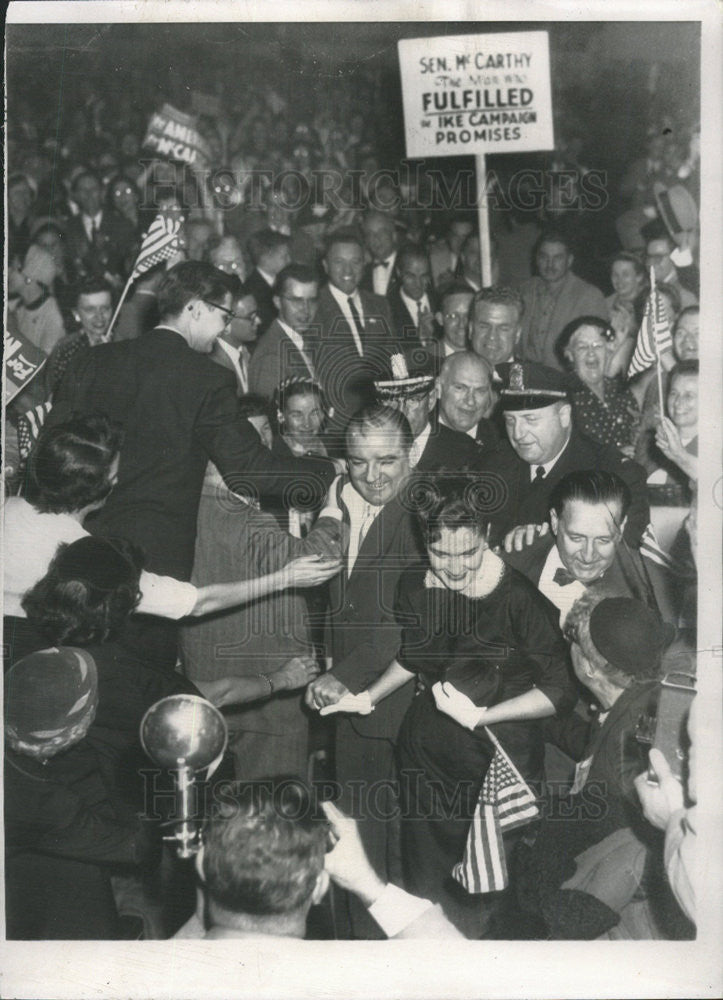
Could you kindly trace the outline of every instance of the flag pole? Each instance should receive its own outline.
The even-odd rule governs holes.
[[[658,342],[656,323],[656,286],[654,269],[651,265],[650,270],[650,281],[651,285],[650,300],[651,304],[650,313],[650,320],[652,324],[652,339],[654,347],[656,359],[656,371],[661,420],[664,415],[664,396],[662,378],[662,367]]]
[[[106,333],[104,338],[105,342],[110,342],[113,326],[122,306],[128,291],[134,279],[134,274],[131,273],[122,292]]]

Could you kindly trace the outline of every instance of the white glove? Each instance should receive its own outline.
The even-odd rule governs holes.
[[[461,725],[470,730],[474,730],[480,722],[486,710],[477,706],[465,695],[448,682],[437,682],[431,689],[438,709],[452,718]]]
[[[325,706],[319,710],[319,715],[323,716],[339,712],[343,712],[352,714],[369,715],[374,709],[369,692],[363,691],[356,695],[349,693],[341,697],[339,701],[334,704]]]

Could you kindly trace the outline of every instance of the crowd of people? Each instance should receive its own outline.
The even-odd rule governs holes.
[[[698,133],[651,120],[648,144],[601,212],[568,195],[588,170],[556,151],[538,204],[509,176],[491,193],[491,284],[484,286],[476,214],[440,202],[433,177],[387,161],[358,98],[297,118],[276,92],[261,88],[242,117],[200,114],[197,127],[210,154],[203,169],[161,159],[141,150],[145,124],[123,98],[85,101],[60,138],[27,119],[11,136],[8,179],[8,331],[42,351],[46,363],[6,406],[4,574],[6,909],[9,938],[234,937],[391,937],[685,939],[696,935],[690,871],[695,842],[694,726],[682,715],[668,741],[687,761],[681,770],[650,736],[668,672],[695,676],[698,393]],[[172,694],[198,694],[223,711],[229,736],[226,758],[207,788],[204,839],[195,870],[171,857],[150,804],[138,726],[148,708]],[[178,224],[175,246],[140,274],[134,268],[157,214]],[[508,816],[510,786],[527,798]],[[642,340],[655,363],[637,364]],[[606,240],[588,238],[599,222]]]

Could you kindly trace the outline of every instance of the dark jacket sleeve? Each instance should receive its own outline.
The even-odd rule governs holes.
[[[633,460],[621,458],[618,452],[612,449],[606,449],[604,453],[604,461],[600,467],[605,468],[621,477],[626,483],[631,493],[632,501],[628,513],[624,536],[626,542],[636,548],[640,545],[641,538],[650,521],[650,511],[646,487],[646,473],[642,466]]]
[[[523,577],[514,570],[507,569],[512,576],[510,583],[510,605],[509,610],[512,632],[520,648],[524,649],[531,661],[535,686],[549,698],[559,715],[571,710],[577,700],[569,663],[569,654],[558,625],[559,611]]]
[[[227,385],[215,386],[206,393],[195,427],[196,437],[218,469],[231,490],[257,496],[268,495],[283,498],[288,505],[294,506],[294,494],[297,490],[302,502],[307,505],[310,496],[317,497],[321,503],[335,474],[334,466],[327,461],[310,458],[291,458],[282,462],[263,445],[257,433],[247,420],[239,415],[233,377],[230,371]]]

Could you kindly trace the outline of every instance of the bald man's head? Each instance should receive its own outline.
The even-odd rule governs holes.
[[[471,352],[464,351],[450,355],[443,364],[438,381],[438,392],[440,403],[440,416],[443,423],[455,430],[466,432],[475,427],[483,417],[487,416],[492,409],[493,401],[491,386],[491,368],[484,359]]]

